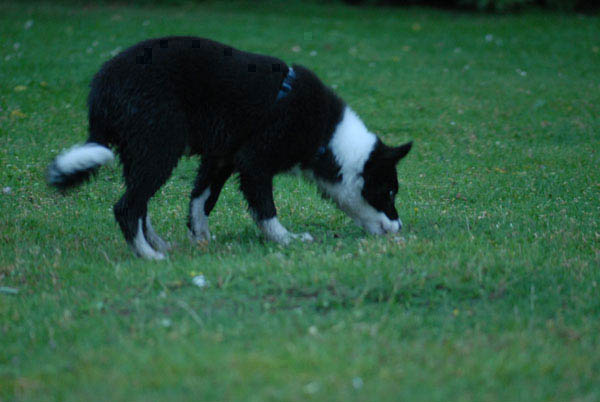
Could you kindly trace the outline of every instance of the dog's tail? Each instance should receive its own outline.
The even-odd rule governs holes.
[[[56,157],[48,169],[48,180],[49,184],[61,190],[65,190],[79,185],[88,180],[97,170],[101,166],[113,160],[114,156],[113,152],[107,147],[98,143],[92,142],[88,142],[81,145],[77,145],[65,151]]]

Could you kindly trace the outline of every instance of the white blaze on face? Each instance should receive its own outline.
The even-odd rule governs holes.
[[[342,178],[340,182],[333,183],[317,179],[317,183],[337,204],[343,210],[359,225],[370,233],[377,234],[383,234],[387,232],[397,232],[401,226],[400,220],[392,221],[382,212],[378,211],[366,201],[362,195],[364,185],[363,170],[366,163],[377,142],[377,137],[369,131],[361,120],[350,108],[346,107],[342,119],[336,128],[329,145],[335,158],[341,169]]]

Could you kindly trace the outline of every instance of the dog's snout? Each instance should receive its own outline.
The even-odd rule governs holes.
[[[382,231],[383,234],[390,233],[395,233],[399,231],[402,227],[402,223],[399,219],[397,220],[384,222],[380,222],[380,227]]]
[[[384,222],[380,222],[380,226],[382,233],[382,234],[386,234],[388,231]]]

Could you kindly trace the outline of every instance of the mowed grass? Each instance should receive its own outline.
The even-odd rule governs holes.
[[[5,287],[0,294],[0,400],[165,400],[336,401],[600,401],[600,173],[600,19],[591,16],[540,14],[509,16],[473,15],[422,9],[376,9],[271,1],[257,3],[205,2],[177,7],[65,6],[38,3],[0,4],[0,286]],[[396,202],[405,227],[397,236],[369,237],[299,177],[278,177],[275,195],[281,221],[293,231],[310,231],[317,240],[311,244],[295,243],[286,248],[262,241],[233,179],[228,182],[210,220],[216,240],[207,245],[190,245],[185,227],[189,194],[199,160],[185,158],[149,206],[157,231],[177,245],[165,262],[149,262],[132,257],[113,218],[112,206],[124,191],[118,163],[102,169],[96,179],[64,197],[45,185],[45,168],[58,151],[87,138],[86,99],[90,78],[111,55],[142,39],[170,34],[191,34],[215,39],[246,50],[271,54],[312,68],[354,108],[370,128],[392,145],[414,139],[414,149],[399,166],[400,192]],[[205,289],[193,285],[190,279],[201,272],[210,283]]]

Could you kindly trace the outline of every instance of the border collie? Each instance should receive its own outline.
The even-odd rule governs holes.
[[[289,66],[277,58],[245,52],[210,40],[192,37],[167,37],[143,41],[125,50],[104,64],[92,80],[88,99],[89,136],[85,144],[76,146],[58,155],[48,169],[48,183],[64,191],[87,180],[100,166],[114,159],[110,146],[120,155],[126,187],[125,193],[114,206],[114,214],[127,242],[138,256],[150,259],[163,259],[171,246],[154,232],[147,211],[147,202],[168,179],[182,155],[201,155],[201,162],[191,195],[188,224],[192,241],[207,241],[211,239],[207,220],[227,179],[234,173],[239,175],[240,188],[248,203],[251,214],[267,239],[284,245],[295,239],[312,241],[310,234],[292,234],[278,221],[272,193],[274,175],[298,167],[315,182],[321,191],[369,233],[381,234],[397,232],[402,226],[393,202],[398,189],[396,163],[411,150],[412,142],[396,147],[389,147],[368,130],[356,114],[309,70],[299,65]]]

